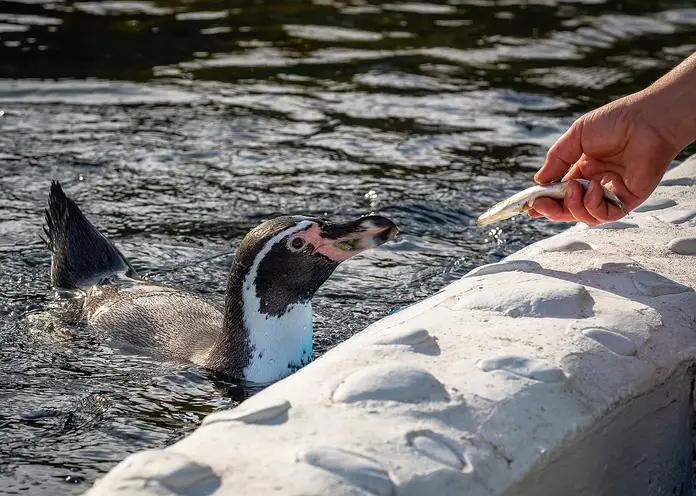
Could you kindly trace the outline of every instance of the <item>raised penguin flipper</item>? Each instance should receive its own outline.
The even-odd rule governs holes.
[[[136,276],[136,272],[128,261],[116,247],[93,226],[80,210],[73,200],[67,197],[57,181],[52,181],[48,202],[48,207],[45,211],[46,224],[44,231],[47,237],[46,243],[52,253],[51,274],[51,283],[54,288],[73,289],[85,289],[101,279],[120,274],[130,277]]]

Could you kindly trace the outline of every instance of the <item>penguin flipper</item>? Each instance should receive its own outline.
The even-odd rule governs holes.
[[[136,276],[136,272],[128,261],[114,245],[91,224],[72,199],[68,198],[63,191],[58,181],[52,181],[45,217],[46,225],[43,230],[46,235],[45,242],[52,253],[51,274],[51,283],[54,288],[73,289],[85,289],[101,279],[117,274],[122,274],[129,277]]]

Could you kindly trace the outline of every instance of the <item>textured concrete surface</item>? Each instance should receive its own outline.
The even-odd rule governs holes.
[[[692,158],[670,171],[648,203],[624,220],[593,228],[581,225],[521,250],[500,263],[480,267],[429,298],[376,323],[301,370],[244,402],[235,410],[211,414],[195,432],[167,449],[141,452],[126,458],[87,493],[91,495],[205,495],[210,494],[375,495],[651,495],[691,494],[693,360],[696,355],[696,263],[696,159]]]

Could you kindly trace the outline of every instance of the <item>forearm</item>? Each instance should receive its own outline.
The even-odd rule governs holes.
[[[676,150],[681,150],[696,140],[696,52],[636,96],[645,103],[641,106],[641,112],[649,123],[674,146]]]

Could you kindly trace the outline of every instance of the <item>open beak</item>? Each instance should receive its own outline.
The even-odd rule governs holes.
[[[376,215],[371,215],[352,221],[340,223],[326,223],[321,227],[320,234],[321,241],[315,248],[315,253],[320,253],[335,261],[343,261],[357,254],[385,243],[397,235],[399,231],[395,224],[388,218]]]

